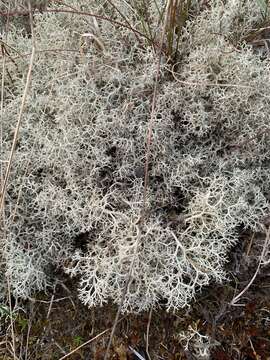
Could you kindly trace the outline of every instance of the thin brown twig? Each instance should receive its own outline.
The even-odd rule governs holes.
[[[76,348],[74,349],[70,352],[59,359],[59,360],[63,360],[67,358],[71,355],[73,354],[85,346],[91,343],[99,338],[110,331],[110,328],[109,328],[105,330],[89,340],[85,342]],[[124,319],[124,317],[120,319],[119,319],[118,323]]]
[[[26,100],[30,86],[30,82],[34,61],[36,50],[36,43],[34,31],[32,9],[30,0],[28,1],[29,7],[29,11],[28,11],[30,22],[32,38],[32,51],[28,71],[23,95],[16,127],[14,135],[13,140],[12,146],[4,179],[2,189],[2,194],[0,202],[0,216],[2,215],[3,207],[4,207],[5,195],[8,181],[11,169],[16,147],[22,120],[22,117],[26,102]]]
[[[7,21],[5,25],[5,41],[4,43],[3,39],[0,40],[1,44],[1,50],[3,58],[2,69],[1,93],[0,117],[1,121],[0,128],[0,154],[3,154],[3,128],[4,110],[5,78],[6,72],[9,77],[10,77],[10,75],[7,69],[6,70],[7,54],[9,57],[9,54],[5,47],[5,43],[7,41],[7,37],[9,29],[9,23],[10,17],[8,16]],[[0,188],[0,199],[3,192],[4,174],[4,166],[3,168],[4,161],[1,161],[0,176],[0,182],[1,180]],[[3,212],[3,232],[5,232],[5,218],[4,209]],[[9,3],[8,9],[8,13],[9,15],[10,9],[10,5]]]
[[[6,343],[10,346],[8,347],[7,348],[8,352],[13,356],[14,355],[13,350],[13,345],[9,342]],[[16,360],[19,360],[21,359],[18,359],[16,356]]]
[[[13,313],[11,299],[11,289],[9,276],[7,276],[7,280],[8,296],[9,309],[10,315],[10,321],[11,331],[12,343],[12,347],[13,359],[15,360],[17,359],[16,352],[16,343],[15,339],[14,324]]]
[[[58,342],[54,340],[54,344],[55,344],[62,354],[66,355],[66,352],[63,348]]]
[[[55,296],[55,292],[56,286],[55,284],[53,291],[53,293],[51,299],[49,303],[49,306],[46,318],[49,319],[49,318],[51,311]]]
[[[149,313],[148,324],[147,323],[146,339],[146,353],[148,357],[149,360],[151,360],[151,358],[149,352],[149,341],[150,327],[152,318],[152,314],[153,308],[152,306]]]
[[[23,58],[19,51],[17,51],[14,47],[10,46],[7,42],[2,40],[1,38],[0,40],[1,46],[4,46],[5,52],[5,54],[9,55],[10,56],[10,55],[6,48],[8,48],[13,51],[17,54],[18,54],[19,57],[23,59]],[[14,62],[13,58],[10,57],[11,60],[14,64]]]
[[[121,312],[127,292],[130,284],[132,280],[132,272],[134,265],[135,261],[135,257],[138,251],[140,241],[141,237],[141,230],[139,226],[138,225],[138,230],[137,241],[136,241],[134,253],[132,259],[131,265],[130,265],[128,274],[123,291],[121,299],[113,325],[110,335],[109,341],[107,346],[106,351],[104,358],[104,360],[108,360],[109,353],[112,343],[116,328],[117,324],[118,324]]]
[[[165,16],[163,28],[157,61],[157,67],[155,77],[155,81],[152,101],[151,112],[147,130],[146,143],[144,177],[144,181],[143,202],[142,209],[138,223],[136,224],[138,227],[138,233],[136,242],[132,261],[130,265],[128,275],[122,295],[112,330],[110,336],[105,355],[104,360],[108,359],[110,348],[111,347],[116,327],[129,286],[132,280],[132,272],[134,265],[136,256],[138,252],[141,241],[141,231],[142,225],[145,220],[146,215],[147,199],[147,194],[149,178],[149,170],[150,154],[152,139],[153,125],[155,117],[157,98],[157,94],[159,82],[161,66],[162,52],[163,44],[165,37],[167,21],[168,13],[168,7],[170,3],[170,0],[167,0],[166,5]]]
[[[240,306],[243,304],[237,304],[240,299],[247,290],[248,290],[255,280],[257,276],[263,262],[263,259],[265,255],[270,239],[270,225],[267,230],[266,228],[265,231],[265,239],[263,249],[261,253],[258,265],[255,272],[253,276],[249,282],[246,286],[238,295],[234,297],[230,303],[230,305],[236,306]]]
[[[126,17],[121,11],[113,2],[112,0],[107,0],[111,5],[119,14],[131,29],[132,27],[129,21]],[[134,33],[135,36],[138,41],[140,41],[140,40],[137,33]]]
[[[37,303],[50,304],[51,302],[56,303],[69,299],[71,297],[66,296],[68,297],[63,297],[55,299],[54,298],[52,302],[51,298],[49,301],[42,300],[38,300],[30,297],[29,300],[33,302],[33,303]]]
[[[1,97],[0,104],[1,102],[0,109],[1,122],[0,127],[0,153],[3,154],[3,150],[2,152],[3,146],[3,132],[4,104],[4,99],[5,83],[6,63],[6,53],[4,50],[3,53],[2,73],[1,88]],[[4,193],[3,192],[4,175],[3,164],[1,160],[0,177],[1,185],[0,190],[0,194]]]
[[[246,254],[248,257],[250,254],[251,249],[255,235],[255,233],[253,232],[248,245],[247,247]]]
[[[163,44],[165,37],[167,22],[168,12],[168,8],[171,0],[167,0],[165,14],[164,24],[161,39],[161,44],[159,47],[158,60],[156,72],[154,88],[153,95],[151,110],[151,114],[149,122],[148,131],[147,129],[146,152],[145,171],[144,182],[143,205],[143,214],[145,217],[146,209],[146,201],[147,193],[149,178],[149,170],[150,154],[152,138],[153,126],[155,115],[157,99],[157,94],[159,82],[161,66],[162,52]]]
[[[181,84],[191,86],[206,86],[221,87],[236,88],[253,89],[253,87],[248,85],[237,84],[223,83],[210,83],[202,81],[203,82],[191,82],[183,80],[182,80],[175,75],[180,75],[178,72],[174,71],[174,69],[178,64],[179,63],[175,63],[172,67],[171,69],[168,69],[171,73],[175,81]]]
[[[4,152],[2,152],[3,144],[3,125],[4,97],[5,84],[6,62],[6,55],[8,55],[8,53],[3,44],[1,43],[2,52],[3,56],[2,77],[1,88],[1,128],[0,133],[1,131],[0,138],[1,136],[0,142],[1,142],[0,146],[1,154]],[[11,289],[9,276],[7,276],[7,284],[8,300],[10,316],[10,322],[12,342],[12,349],[13,359],[15,360],[17,359],[16,352],[16,345],[14,329],[14,325],[13,312],[11,300]],[[2,163],[1,164],[1,185],[0,192],[3,196],[4,188],[4,173]],[[6,237],[6,233],[5,214],[4,207],[3,209],[3,215],[2,219],[3,223],[3,230],[4,240]],[[9,25],[9,17],[7,18],[6,33],[6,38],[7,36]],[[7,10],[10,10],[10,6],[9,9]]]
[[[27,335],[26,339],[25,352],[25,360],[28,360],[28,354],[29,342],[31,327],[31,320],[29,320],[28,323]]]
[[[235,148],[237,149],[242,147],[248,144],[254,140],[255,140],[259,137],[258,136],[266,134],[266,133],[270,132],[270,128],[264,128],[257,132],[254,136],[243,141],[238,144],[235,144],[227,145],[231,148]]]
[[[262,39],[264,43],[266,50],[268,56],[270,56],[269,40],[270,39]]]
[[[249,341],[253,354],[255,359],[258,359],[259,357],[255,350],[254,346],[252,342],[251,337],[249,337]]]
[[[79,49],[46,49],[42,50],[36,50],[36,54],[44,53],[49,52],[72,52],[79,53]],[[21,57],[24,57],[31,56],[32,52],[28,53],[21,54]],[[18,59],[20,57],[18,56],[14,56],[13,59],[14,60]],[[12,63],[12,60],[8,58],[6,58],[6,62],[11,61]]]
[[[150,39],[149,43],[153,48],[153,49],[155,53],[155,48],[154,44],[155,44],[154,38],[150,24],[149,16],[148,12],[147,5],[145,2],[145,0],[142,0],[143,9],[142,11],[144,15],[141,15],[140,11],[137,7],[137,11],[140,17],[143,28],[145,32],[149,34],[149,39]],[[144,18],[145,16],[145,20]]]
[[[118,7],[114,5],[114,4],[111,0],[107,0],[112,6],[117,11],[127,24],[128,25],[129,25],[131,29],[132,27],[129,21],[125,16],[119,9]],[[76,12],[79,10],[72,6],[71,6],[60,0],[52,0],[52,2],[55,2],[73,10]],[[138,42],[140,42],[140,39],[137,33],[135,32],[133,32]],[[95,20],[95,17],[94,18]]]
[[[43,11],[49,13],[66,13],[80,15],[89,16],[102,20],[107,21],[115,25],[126,28],[132,31],[133,33],[138,35],[144,38],[149,41],[151,40],[148,36],[144,34],[140,31],[129,25],[102,15],[91,13],[90,12],[68,9],[47,9]],[[10,13],[11,17],[28,15],[27,14],[30,12],[26,11],[15,11]],[[4,17],[7,16],[7,12],[0,11],[0,15]],[[35,11],[31,11],[32,15]]]

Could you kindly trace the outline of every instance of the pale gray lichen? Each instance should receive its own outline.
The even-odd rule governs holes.
[[[224,268],[228,252],[238,239],[239,228],[259,230],[262,218],[269,212],[269,132],[261,130],[269,129],[270,93],[269,78],[270,74],[269,59],[260,59],[245,42],[235,48],[230,38],[236,31],[238,39],[261,20],[261,12],[252,1],[243,2],[229,0],[225,5],[220,1],[214,1],[187,23],[182,35],[178,65],[172,74],[169,64],[162,64],[150,159],[150,178],[147,196],[147,218],[141,231],[141,243],[135,256],[134,252],[138,236],[138,222],[143,202],[143,171],[145,159],[145,141],[149,118],[156,71],[156,55],[146,42],[139,43],[131,30],[104,20],[64,13],[35,14],[35,29],[38,49],[34,66],[30,93],[24,115],[6,199],[6,238],[2,256],[5,261],[5,270],[10,279],[13,292],[16,296],[29,297],[34,291],[44,289],[52,284],[52,269],[61,268],[71,275],[79,277],[79,293],[83,302],[90,306],[101,305],[111,299],[119,304],[133,257],[132,281],[125,297],[123,311],[141,311],[165,299],[168,310],[186,306],[201,287],[212,281],[222,282],[226,276]],[[16,56],[16,66],[8,60],[7,66],[12,82],[7,76],[5,82],[4,135],[1,161],[7,160],[18,114],[27,68],[27,55],[31,48],[31,40],[19,28],[11,25],[7,43],[24,56]],[[109,10],[98,1],[93,1],[90,6],[86,4],[83,10],[107,16]],[[141,21],[129,4],[121,1],[123,12],[137,27]],[[86,244],[80,248],[76,242],[82,235]],[[113,18],[123,22],[119,14],[114,11]],[[67,2],[79,8],[80,1]],[[90,32],[95,35],[82,37]]]

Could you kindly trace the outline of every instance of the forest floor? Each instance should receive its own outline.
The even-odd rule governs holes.
[[[256,251],[260,236],[255,239],[244,233],[237,246],[232,250],[230,260],[227,265],[230,277],[227,283],[222,285],[213,284],[204,289],[191,306],[175,313],[166,312],[161,307],[150,312],[137,315],[122,315],[117,326],[109,358],[121,360],[152,359],[178,360],[183,359],[200,359],[196,350],[196,332],[202,336],[208,336],[208,347],[211,360],[270,360],[270,268],[265,267],[236,305],[232,306],[230,302],[251,280],[256,270]],[[21,304],[22,311],[17,312],[13,320],[14,335],[12,336],[10,318],[6,316],[6,323],[2,325],[0,359],[15,359],[11,345],[15,343],[15,351],[18,359],[62,359],[66,358],[75,360],[84,359],[102,360],[104,356],[117,310],[115,305],[107,305],[102,308],[89,309],[81,304],[77,296],[76,285],[77,280],[61,275],[62,279],[51,293],[38,295],[31,301]],[[190,342],[181,342],[180,334],[184,331]]]

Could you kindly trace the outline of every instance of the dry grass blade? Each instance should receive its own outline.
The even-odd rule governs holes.
[[[148,324],[147,324],[146,341],[146,353],[148,357],[149,360],[151,360],[151,358],[149,352],[149,338],[150,328],[152,317],[153,307],[151,307],[149,314]]]
[[[155,51],[155,45],[154,36],[151,27],[151,23],[149,18],[148,9],[147,5],[144,0],[142,0],[140,4],[140,2],[134,2],[134,4],[133,5],[140,19],[141,25],[143,29],[144,34],[146,34],[148,39],[148,42],[149,46],[152,46],[154,51]]]
[[[22,117],[23,112],[25,105],[26,99],[30,84],[30,80],[34,61],[34,57],[36,48],[35,41],[33,21],[32,11],[31,6],[30,0],[28,3],[30,24],[31,28],[32,38],[32,52],[28,72],[24,92],[18,118],[9,159],[7,167],[3,181],[2,180],[2,169],[1,174],[2,191],[0,203],[0,214],[3,215],[4,220],[4,208],[5,194],[13,160],[16,146],[18,138]],[[11,300],[11,286],[9,278],[7,278],[7,282],[9,305],[10,311],[12,342],[12,348],[13,356],[14,360],[18,359],[17,358],[16,353],[16,344],[14,331],[12,311]],[[4,56],[3,65],[2,90],[1,99],[1,116],[3,113],[3,105],[4,81],[4,74],[5,58]],[[1,123],[1,140],[2,138],[2,121]]]
[[[101,337],[105,334],[111,330],[109,328],[105,330],[89,340],[85,342],[70,352],[59,359],[59,360],[63,360],[69,357],[76,352],[82,348],[96,340]],[[123,320],[124,318],[124,317],[118,321],[119,322]]]
[[[12,347],[13,359],[15,360],[17,359],[16,352],[16,345],[14,329],[14,323],[12,307],[11,300],[11,290],[10,281],[8,277],[7,276],[7,281],[8,295],[8,299],[10,315],[10,323],[11,329],[12,343]]]
[[[1,131],[0,138],[1,143],[0,146],[1,152],[2,154],[3,144],[3,121],[4,115],[3,117],[4,105],[4,98],[6,65],[6,56],[7,52],[2,42],[1,46],[2,50],[3,62],[2,71],[1,94],[1,126],[0,133]],[[8,306],[9,304],[10,323],[12,342],[12,347],[13,359],[15,360],[17,359],[16,352],[16,345],[14,329],[14,323],[12,306],[11,299],[11,288],[9,279],[7,276]],[[1,188],[0,188],[2,196],[3,198],[4,190],[4,173],[2,163],[1,161]],[[4,208],[3,211],[3,218],[2,218],[3,230],[4,240],[6,235],[5,232],[6,232],[5,215]],[[9,18],[8,16],[6,29],[6,33],[7,35],[9,24]]]
[[[130,346],[129,347],[130,351],[135,355],[137,359],[142,360],[146,360],[143,356]]]
[[[6,63],[6,52],[3,48],[3,44],[1,40],[1,45],[3,61],[2,66],[2,72],[1,91],[1,115],[0,134],[0,149],[1,155],[3,152],[3,121],[4,115],[3,117],[4,105],[4,94],[5,88],[4,90],[5,83]],[[0,197],[2,193],[3,194],[4,173],[3,167],[3,163],[1,160],[0,169],[0,179],[1,183],[0,194]],[[8,17],[7,22],[9,18],[10,17]]]
[[[27,334],[26,338],[25,353],[25,360],[29,359],[28,358],[28,354],[29,342],[31,327],[31,321],[29,321],[28,324]]]
[[[2,216],[3,206],[4,208],[5,195],[7,187],[9,177],[15,152],[15,150],[19,134],[22,118],[23,112],[25,107],[27,95],[30,87],[30,83],[32,71],[36,50],[36,44],[34,31],[33,20],[32,10],[31,6],[31,2],[29,1],[29,15],[32,37],[32,51],[28,71],[24,91],[20,108],[19,113],[18,119],[15,131],[11,150],[5,175],[3,182],[2,190],[2,194],[0,202],[0,213]]]
[[[265,239],[264,244],[259,261],[258,265],[255,272],[253,276],[249,282],[246,286],[238,295],[234,297],[230,303],[230,305],[236,306],[240,306],[243,304],[237,304],[240,299],[244,294],[248,290],[255,280],[258,274],[260,269],[263,262],[264,257],[268,247],[270,239],[270,227],[267,227],[269,228],[265,230]]]

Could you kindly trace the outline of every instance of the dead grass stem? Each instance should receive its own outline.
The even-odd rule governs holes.
[[[108,328],[94,337],[85,342],[70,352],[59,359],[59,360],[63,360],[69,357],[76,352],[87,345],[88,345],[101,337],[107,333],[112,329]],[[117,324],[124,319],[124,317],[120,319],[119,319],[117,323]]]
[[[258,265],[255,272],[253,276],[246,286],[238,295],[234,297],[230,303],[230,305],[235,306],[241,306],[244,304],[238,304],[238,302],[240,299],[246,292],[254,282],[258,274],[262,264],[263,264],[263,260],[269,244],[270,238],[270,227],[269,227],[265,229],[265,239],[263,247],[259,260]]]
[[[34,61],[36,50],[36,43],[34,31],[32,10],[31,6],[31,2],[29,1],[29,15],[32,37],[32,51],[28,71],[23,95],[16,127],[14,135],[13,140],[12,146],[4,179],[3,181],[1,201],[0,202],[0,215],[2,215],[5,199],[5,195],[6,191],[13,160],[17,143],[18,138],[22,120],[23,113],[25,108],[28,92],[30,87],[30,83],[31,77]]]

